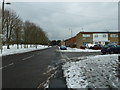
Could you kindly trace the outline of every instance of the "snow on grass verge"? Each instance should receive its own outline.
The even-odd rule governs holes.
[[[119,81],[117,75],[118,59],[118,55],[116,54],[111,55],[113,54],[109,55],[98,55],[93,57],[93,56],[83,60],[75,62],[68,62],[65,64],[63,66],[64,73],[64,77],[66,77],[66,80],[68,88],[86,88],[90,87],[95,88],[106,88],[110,87],[115,88],[120,88]]]
[[[58,50],[61,52],[100,52],[102,50],[97,50],[87,49],[83,49],[73,48],[67,47],[67,50]]]
[[[29,44],[28,47],[29,48],[24,48],[23,46],[25,45],[22,45],[22,49],[20,44],[19,46],[19,49],[17,49],[17,45],[10,45],[10,49],[7,49],[7,46],[3,46],[3,49],[2,56],[14,54],[21,53],[23,53],[32,51],[37,50],[48,48],[48,46],[40,45],[37,46],[37,48],[32,46],[31,48]]]

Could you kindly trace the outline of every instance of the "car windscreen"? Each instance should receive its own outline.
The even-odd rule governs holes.
[[[106,45],[103,47],[116,47],[116,45]]]

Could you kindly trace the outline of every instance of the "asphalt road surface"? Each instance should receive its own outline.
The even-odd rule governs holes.
[[[31,52],[20,54],[18,54],[7,56],[2,57],[2,68],[1,67],[0,69],[2,69],[2,84],[2,88],[39,88],[37,87],[42,88],[40,87],[51,75],[51,73],[44,74],[47,72],[48,66],[52,66],[53,65],[57,66],[59,70],[56,71],[58,72],[55,76],[55,78],[52,78],[50,82],[51,83],[50,87],[55,88],[56,86],[60,88],[61,87],[66,87],[65,84],[65,79],[63,78],[62,77],[61,65],[59,64],[62,58],[64,58],[67,56],[69,58],[85,56],[92,55],[98,55],[102,53],[100,52],[95,52],[91,53],[89,52],[85,52],[69,53],[61,53],[59,52],[57,47],[52,47],[52,48],[41,50]],[[56,82],[57,80],[57,84]],[[61,56],[62,54],[62,57]]]
[[[2,88],[36,88],[42,83],[47,80],[47,78],[50,76],[46,74],[42,74],[46,72],[48,66],[55,63],[56,62],[60,59],[60,53],[56,53],[57,47],[53,47],[48,49],[36,51],[20,54],[13,55],[7,56],[2,57]]]

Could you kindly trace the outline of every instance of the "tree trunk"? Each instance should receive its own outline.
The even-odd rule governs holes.
[[[10,49],[9,44],[7,44],[7,49]]]
[[[9,49],[8,40],[6,38],[7,49]]]
[[[32,47],[31,43],[30,46],[31,47]]]
[[[9,44],[10,46],[9,40],[10,39],[6,38],[7,49],[10,49]]]
[[[36,43],[36,47],[37,49],[37,45]]]
[[[17,44],[17,49],[19,49],[19,44]]]
[[[28,49],[28,45],[27,43],[27,47]]]
[[[21,47],[22,49],[22,45],[21,43]]]
[[[26,48],[26,44],[24,44],[24,48]]]

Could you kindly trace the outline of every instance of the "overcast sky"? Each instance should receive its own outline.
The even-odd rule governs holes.
[[[50,40],[51,39],[57,39],[55,40],[62,39],[60,40],[66,39],[71,37],[71,33],[69,29],[70,27],[72,31],[72,36],[75,36],[78,32],[82,31],[92,31],[90,32],[97,31],[108,31],[106,30],[113,31],[117,31],[118,29],[118,3],[116,2],[99,2],[101,3],[95,2],[77,2],[79,3],[61,2],[56,3],[54,2],[44,2],[46,3],[40,2],[17,2],[15,3],[11,2],[13,3],[9,6],[6,6],[6,8],[10,8],[10,10],[14,10],[22,19],[23,21],[28,20],[35,23],[41,27],[48,35]],[[83,27],[83,30],[82,29]]]

